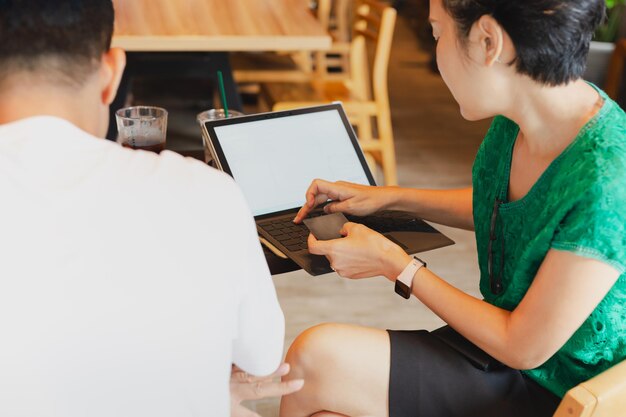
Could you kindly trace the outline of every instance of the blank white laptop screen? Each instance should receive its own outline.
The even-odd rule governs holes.
[[[369,185],[368,179],[340,116],[337,110],[331,110],[221,126],[216,126],[214,129],[229,167],[235,180],[241,187],[254,216],[266,214],[299,207],[305,202],[305,192],[314,178],[320,178],[330,181],[340,180]]]

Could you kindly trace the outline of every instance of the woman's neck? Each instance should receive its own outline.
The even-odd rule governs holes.
[[[574,140],[580,130],[602,107],[603,101],[598,92],[588,84],[581,80],[557,87],[540,86],[529,80],[523,85],[519,85],[512,94],[512,106],[503,114],[520,126],[520,135],[531,154],[540,157],[547,157],[557,155]]]

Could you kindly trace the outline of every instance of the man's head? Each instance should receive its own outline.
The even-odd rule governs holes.
[[[122,51],[110,48],[113,29],[114,13],[111,0],[0,0],[0,97],[11,98],[13,108],[17,96],[25,98],[17,103],[26,110],[29,105],[36,107],[26,101],[38,95],[59,99],[67,98],[67,103],[93,115],[93,120],[85,120],[82,127],[94,134],[103,135],[108,115],[107,107],[114,98],[124,64],[124,55]],[[86,115],[76,115],[83,119]],[[0,106],[0,111],[7,108]]]

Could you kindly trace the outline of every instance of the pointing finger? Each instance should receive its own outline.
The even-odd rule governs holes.
[[[290,394],[299,390],[304,386],[304,380],[300,379],[295,379],[293,380],[278,382],[267,382],[263,383],[261,382],[249,384],[240,388],[239,392],[242,399],[249,400],[253,400],[271,397],[278,397]]]

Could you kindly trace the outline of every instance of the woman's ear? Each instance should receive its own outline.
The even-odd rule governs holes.
[[[486,66],[492,66],[495,62],[500,62],[504,44],[504,35],[503,30],[499,23],[490,15],[484,15],[475,23],[475,29],[477,32],[478,40],[484,61],[483,61]]]
[[[108,106],[114,101],[126,64],[126,56],[124,51],[120,48],[112,48],[103,54],[101,62],[101,68],[100,72],[101,76],[101,97],[102,103]]]

